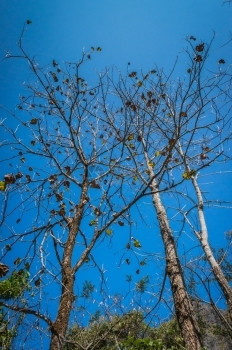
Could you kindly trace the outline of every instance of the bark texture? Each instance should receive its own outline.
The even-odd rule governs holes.
[[[150,178],[150,185],[154,207],[156,211],[162,238],[164,244],[166,261],[166,269],[170,282],[174,302],[176,318],[187,350],[200,350],[203,346],[203,342],[194,312],[192,304],[185,285],[181,265],[177,253],[175,241],[169,223],[166,211],[161,199],[158,185],[155,176],[153,163],[151,164],[146,148],[145,140],[142,138],[144,149],[144,154],[147,164],[147,168]]]
[[[155,179],[152,179],[151,187],[153,194],[153,202],[155,207],[165,249],[166,257],[166,268],[168,277],[169,277],[171,286],[177,319],[187,350],[200,350],[203,346],[201,336],[196,319],[194,314],[193,307],[185,286],[182,270],[177,253],[174,239],[168,220],[165,208],[163,206]]]
[[[50,348],[50,350],[60,350],[63,348],[65,337],[67,331],[69,320],[70,315],[72,307],[72,304],[74,300],[73,287],[74,281],[74,277],[69,274],[67,278],[67,281],[63,281],[65,282],[65,286],[63,288],[61,297],[57,316],[56,320],[53,325],[52,330]]]
[[[76,211],[73,219],[71,225],[69,222],[69,234],[65,246],[63,257],[61,264],[62,270],[62,287],[61,294],[58,311],[56,319],[51,328],[51,335],[50,350],[62,350],[64,345],[66,332],[67,332],[69,321],[73,303],[75,299],[74,295],[74,291],[75,269],[71,265],[72,257],[76,241],[77,236],[79,231],[79,227],[83,216],[83,213],[86,202],[88,187],[88,179],[87,172],[86,170],[85,178],[82,185],[82,191],[79,203],[76,207]]]

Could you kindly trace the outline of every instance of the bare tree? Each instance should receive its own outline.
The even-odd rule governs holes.
[[[231,81],[230,72],[220,69],[217,75],[206,76],[203,68],[210,48],[201,42],[188,52],[190,62],[184,80],[172,80],[173,71],[168,75],[156,68],[145,74],[128,69],[128,77],[108,70],[99,76],[98,83],[91,87],[83,77],[82,70],[91,55],[83,53],[81,60],[74,64],[69,63],[63,68],[53,59],[52,68],[41,68],[24,50],[21,37],[19,44],[20,53],[17,57],[28,62],[32,75],[32,82],[27,85],[28,92],[21,99],[17,112],[9,112],[13,121],[4,120],[0,123],[7,140],[1,144],[9,168],[1,185],[5,191],[2,212],[1,226],[5,233],[3,255],[12,259],[19,245],[22,252],[17,259],[17,265],[30,269],[36,292],[26,305],[1,301],[1,305],[11,310],[34,316],[34,325],[40,324],[39,319],[48,325],[51,338],[50,349],[63,349],[73,307],[77,296],[75,279],[80,269],[90,262],[101,272],[94,255],[96,243],[112,234],[112,224],[116,222],[121,226],[128,217],[130,208],[145,197],[150,198],[156,213],[165,252],[166,272],[170,282],[177,320],[187,349],[199,349],[203,346],[191,299],[188,293],[172,226],[168,218],[168,207],[163,195],[175,193],[177,200],[181,201],[181,191],[189,179],[194,183],[196,173],[222,159],[229,159],[226,153],[217,151],[223,143],[230,140],[230,93]],[[54,318],[51,317],[52,303],[48,305],[43,298],[54,285],[54,297],[59,301],[52,304],[56,311]],[[199,191],[198,196],[198,212],[202,219],[202,205]],[[214,152],[213,160],[208,158],[209,151]],[[220,58],[219,67],[226,63]],[[140,247],[140,242],[135,240],[134,245]],[[201,241],[204,236],[197,234]],[[101,51],[100,47],[92,51]],[[132,248],[128,242],[128,250]]]
[[[32,82],[27,85],[27,90],[17,107],[17,112],[4,111],[12,120],[2,120],[1,127],[6,139],[0,146],[5,154],[6,167],[13,170],[6,173],[2,185],[5,195],[2,208],[1,230],[5,232],[0,241],[5,244],[2,256],[12,260],[18,249],[17,266],[20,268],[24,267],[32,273],[30,283],[35,285],[26,305],[20,303],[1,301],[1,305],[10,310],[34,316],[34,325],[45,322],[51,335],[50,349],[62,349],[76,295],[75,286],[75,277],[82,266],[91,262],[101,273],[101,269],[97,264],[92,253],[97,241],[112,234],[111,224],[118,221],[121,226],[129,208],[146,192],[144,187],[134,195],[129,192],[125,198],[121,189],[127,186],[121,173],[120,166],[124,159],[124,145],[108,128],[106,112],[102,109],[105,97],[103,91],[101,78],[98,85],[90,88],[81,74],[82,67],[90,57],[89,53],[83,53],[81,60],[74,64],[67,63],[63,69],[54,59],[51,68],[42,68],[24,50],[21,37],[19,43],[20,54],[12,57],[22,59],[27,62],[32,73]],[[50,293],[52,287],[54,302],[44,300],[46,293]],[[53,308],[57,309],[54,322],[50,315]],[[128,173],[127,182],[132,175]]]
[[[194,128],[190,129],[191,133],[190,138],[192,142],[186,141],[186,134],[178,140],[177,151],[183,162],[185,171],[182,176],[187,180],[191,180],[196,196],[196,205],[200,228],[200,230],[196,229],[189,220],[187,215],[184,215],[198,239],[209,263],[212,269],[212,272],[221,288],[228,306],[229,313],[231,319],[231,310],[232,290],[222,271],[220,265],[215,258],[209,243],[207,225],[204,213],[204,202],[203,195],[197,180],[197,172],[207,167],[213,167],[231,160],[229,149],[230,149],[231,135],[230,126],[231,128],[231,109],[230,105],[231,97],[231,82],[230,69],[220,69],[218,74],[206,79],[199,79],[196,85],[196,93],[199,97],[200,114],[196,115]],[[207,52],[202,44],[196,47],[202,55],[202,62],[206,59]],[[225,64],[225,60],[221,59],[217,62],[221,65]]]
[[[199,220],[200,228],[199,232],[192,224],[189,219],[185,213],[185,219],[189,224],[200,242],[205,254],[207,259],[211,266],[214,275],[217,281],[221,288],[226,300],[230,317],[232,319],[231,315],[232,305],[232,290],[221,268],[220,263],[216,259],[212,250],[209,243],[207,225],[204,213],[204,202],[201,190],[197,181],[196,175],[191,176],[192,183],[197,197],[197,208]],[[186,169],[189,174],[191,171],[185,160]]]
[[[176,129],[173,125],[168,125],[169,131],[164,127],[164,123],[159,116],[158,108],[163,110],[162,105],[167,97],[163,90],[166,83],[162,83],[162,75],[158,74],[158,81],[156,85],[147,89],[146,94],[138,89],[144,85],[150,74],[143,76],[142,80],[137,80],[135,85],[127,89],[127,82],[122,83],[121,78],[116,90],[123,103],[123,109],[124,127],[117,131],[125,143],[132,161],[132,166],[131,168],[135,175],[135,179],[140,181],[147,187],[149,187],[157,217],[165,249],[166,269],[171,285],[177,319],[186,345],[188,349],[200,349],[202,345],[201,337],[189,296],[187,292],[181,267],[177,252],[173,233],[168,221],[166,210],[163,204],[160,196],[160,192],[165,191],[178,184],[166,184],[165,188],[161,187],[163,183],[162,178],[166,175],[168,165],[171,160],[172,154],[177,138],[175,137]],[[164,161],[160,161],[159,168],[155,171],[155,166],[154,157],[160,158],[162,153]],[[137,77],[137,73],[133,72],[128,75],[133,78]],[[127,133],[127,137],[122,136],[124,129]],[[113,118],[112,125],[117,125]]]
[[[151,194],[165,248],[167,273],[170,280],[174,301],[176,314],[182,334],[188,349],[200,349],[202,345],[201,339],[191,303],[185,284],[182,270],[176,248],[174,236],[167,217],[167,207],[162,203],[161,193],[179,192],[178,201],[185,195],[179,188],[186,185],[186,180],[192,180],[198,197],[198,211],[201,225],[203,225],[202,199],[194,177],[198,171],[222,161],[230,159],[226,150],[220,151],[231,139],[230,125],[231,125],[230,109],[231,95],[231,76],[230,69],[222,69],[225,63],[224,58],[215,63],[220,67],[217,73],[208,74],[204,69],[210,46],[202,42],[192,45],[191,41],[195,42],[196,38],[192,36],[189,42],[191,48],[187,52],[189,59],[189,65],[186,69],[186,77],[182,80],[172,81],[173,72],[169,75],[156,68],[145,74],[129,70],[127,78],[120,76],[117,84],[113,78],[108,77],[109,83],[113,85],[116,95],[119,99],[117,112],[112,112],[113,108],[111,106],[111,126],[117,126],[117,131],[128,150],[128,156],[131,160],[131,171],[135,174],[134,178],[148,187],[150,191],[145,193],[150,196]],[[197,235],[203,245],[205,251],[217,279],[219,278],[219,271],[215,266],[216,261],[213,257],[206,242],[207,236],[205,226],[201,234]],[[220,283],[224,292],[230,309],[231,290],[224,276],[220,273],[221,279]],[[213,157],[208,157],[208,152],[212,152]],[[128,135],[125,139],[125,130]]]

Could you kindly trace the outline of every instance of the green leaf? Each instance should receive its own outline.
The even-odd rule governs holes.
[[[151,161],[149,161],[148,164],[148,166],[152,168],[153,169],[155,165],[155,163]]]
[[[138,242],[140,241],[136,239],[133,243],[133,244],[136,248],[140,248],[141,246],[140,242]]]
[[[197,170],[192,169],[192,170],[184,172],[182,175],[183,178],[187,180],[189,180],[194,176],[195,176],[197,172],[195,171]]]
[[[88,299],[94,291],[94,285],[89,281],[85,281],[83,285],[82,294],[81,296]]]
[[[97,220],[94,220],[94,219],[90,221],[89,226],[93,226],[97,224]]]
[[[29,277],[30,275],[28,271],[24,270],[20,270],[12,273],[12,275],[8,278],[0,282],[0,294],[3,299],[8,300],[12,298],[15,298],[20,296],[24,290],[28,290],[29,288]]]
[[[0,191],[5,191],[6,189],[6,182],[4,181],[0,181]]]
[[[132,141],[134,138],[134,134],[129,134],[127,139],[129,140],[127,141]]]
[[[129,143],[128,146],[129,148],[134,149],[135,149],[135,145],[133,143]]]
[[[137,84],[139,88],[140,87],[142,86],[142,82],[140,81],[139,80]]]
[[[144,277],[139,281],[138,282],[136,285],[136,290],[142,293],[145,291],[146,287],[149,282],[149,278],[150,277],[146,276]]]
[[[106,231],[105,231],[107,235],[111,235],[113,231],[111,230],[113,229],[106,229]]]

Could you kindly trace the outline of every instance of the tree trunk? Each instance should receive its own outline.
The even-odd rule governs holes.
[[[201,233],[195,232],[200,241],[202,248],[204,251],[208,261],[211,266],[214,275],[225,297],[227,303],[229,314],[230,320],[232,320],[232,290],[229,285],[229,284],[224,275],[220,266],[216,260],[213,254],[209,244],[208,237],[208,232],[204,214],[203,207],[204,205],[202,195],[196,179],[194,176],[192,180],[193,185],[196,192],[197,197],[198,201],[198,213],[201,230]]]
[[[56,319],[51,330],[51,335],[50,350],[60,350],[63,348],[65,336],[67,331],[70,315],[74,298],[73,288],[74,282],[74,277],[71,270],[65,277],[64,275],[62,279],[63,285],[62,290],[62,294],[59,305],[58,314]]]
[[[74,294],[75,269],[73,269],[71,265],[72,257],[74,249],[76,242],[76,238],[79,232],[80,225],[83,215],[84,208],[86,203],[88,187],[88,170],[86,167],[82,186],[82,190],[79,203],[76,207],[75,215],[71,223],[68,223],[69,231],[68,237],[66,242],[65,247],[61,264],[62,272],[62,289],[57,316],[55,321],[51,330],[51,335],[50,350],[62,350],[64,345],[65,337],[68,327],[70,315],[72,308],[73,303],[75,299]]]
[[[193,186],[195,190],[197,198],[199,223],[202,231],[198,232],[192,226],[192,228],[200,242],[201,246],[212,269],[212,271],[223,293],[227,303],[229,314],[230,319],[232,322],[232,290],[228,282],[225,277],[223,272],[220,266],[216,260],[210,247],[208,239],[208,233],[207,226],[204,214],[204,203],[201,191],[197,181],[196,177],[192,176],[191,178]],[[192,171],[191,170],[189,165],[182,150],[181,145],[179,141],[179,151],[188,172]]]
[[[203,346],[200,333],[189,296],[185,287],[183,275],[179,259],[177,253],[174,238],[171,231],[168,220],[165,208],[162,204],[155,179],[153,179],[151,186],[154,206],[156,210],[162,237],[164,244],[166,256],[166,267],[168,278],[169,276],[173,296],[176,316],[187,350],[200,350]]]
[[[194,312],[193,307],[185,286],[183,274],[180,262],[178,257],[174,238],[169,223],[165,208],[162,203],[157,182],[155,176],[153,163],[150,160],[146,148],[146,143],[141,134],[148,173],[150,178],[150,186],[152,193],[152,198],[160,228],[162,239],[164,244],[166,261],[166,270],[170,281],[174,303],[177,321],[187,350],[200,350],[203,346],[202,338],[200,332]]]

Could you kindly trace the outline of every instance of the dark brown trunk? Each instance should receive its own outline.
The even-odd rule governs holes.
[[[176,316],[181,333],[187,350],[199,350],[203,347],[203,343],[197,322],[194,313],[193,307],[185,286],[183,274],[180,262],[177,253],[175,242],[165,209],[162,203],[159,191],[159,187],[156,181],[153,164],[150,160],[146,148],[146,144],[141,133],[144,149],[144,155],[146,160],[148,173],[149,173],[151,182],[150,185],[154,207],[156,211],[162,238],[164,244],[166,261],[166,270],[170,281],[174,303]]]
[[[61,265],[62,267],[62,289],[57,316],[55,321],[51,330],[51,335],[50,350],[59,350],[63,349],[66,334],[68,327],[70,315],[72,308],[73,303],[75,299],[74,294],[74,290],[75,270],[71,267],[71,262],[77,236],[79,231],[79,227],[83,216],[83,213],[86,202],[88,186],[88,173],[86,168],[85,173],[85,178],[83,182],[81,195],[79,205],[77,205],[74,217],[71,223],[68,224],[69,230],[68,238],[66,242]]]
[[[150,186],[152,193],[152,199],[156,211],[165,250],[166,264],[166,270],[170,281],[174,303],[176,316],[183,339],[187,350],[200,350],[203,346],[203,344],[201,336],[194,312],[193,307],[185,286],[183,274],[180,262],[178,257],[174,238],[170,227],[165,208],[162,203],[157,182],[156,181],[153,164],[151,165],[146,149],[146,145],[143,138],[144,153],[151,182]]]
[[[53,325],[51,332],[50,350],[59,350],[63,349],[64,341],[68,326],[71,311],[74,298],[73,288],[74,282],[74,278],[71,271],[63,277],[63,282],[62,295],[60,300],[58,312],[56,320]]]

